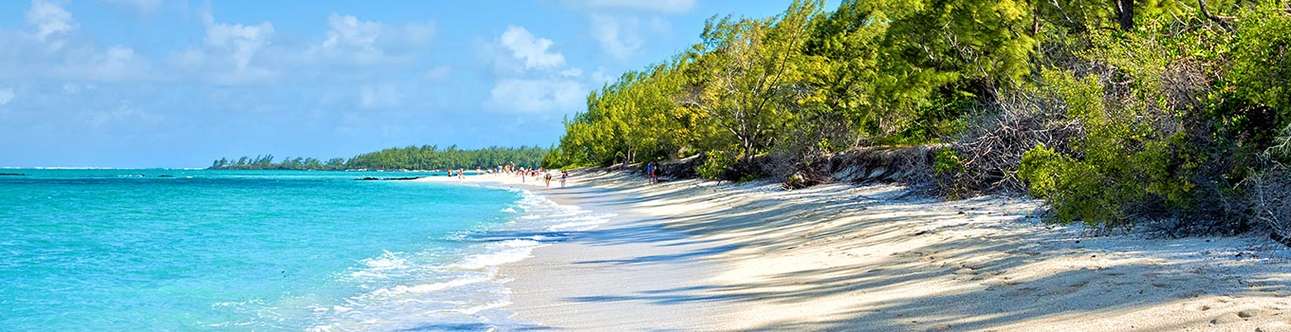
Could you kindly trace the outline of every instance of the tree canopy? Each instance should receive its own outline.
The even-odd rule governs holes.
[[[588,95],[588,110],[567,120],[559,145],[543,160],[547,167],[576,167],[700,157],[699,175],[712,178],[785,177],[840,153],[867,147],[934,146],[937,184],[948,196],[993,190],[1020,190],[1052,202],[1059,220],[1119,225],[1141,216],[1233,221],[1238,226],[1249,220],[1251,184],[1291,160],[1291,43],[1291,5],[1283,0],[1121,0],[1109,1],[925,0],[843,1],[833,10],[816,0],[796,0],[778,15],[763,18],[711,17],[697,41],[668,60],[626,74]]]

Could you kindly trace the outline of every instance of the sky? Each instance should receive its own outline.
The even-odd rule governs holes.
[[[697,41],[705,20],[714,15],[766,17],[784,10],[788,1],[732,0],[595,0],[346,1],[16,0],[0,2],[0,167],[204,167],[217,158],[264,154],[325,158],[344,157],[388,147],[429,144],[473,148],[489,146],[551,145],[559,141],[563,119],[585,109],[586,94],[628,71],[663,61]]]

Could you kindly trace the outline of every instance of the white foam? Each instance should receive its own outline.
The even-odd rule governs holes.
[[[563,223],[555,225],[548,227],[548,230],[555,231],[583,231],[592,229],[604,222],[598,221],[585,221],[583,222],[573,222]]]
[[[465,308],[456,310],[455,311],[465,314],[470,315],[474,315],[482,311],[486,310],[499,308],[507,306],[513,302],[504,300],[498,300],[500,301],[495,301]]]
[[[422,294],[445,290],[488,281],[493,278],[490,276],[476,276],[472,277],[460,278],[442,282],[422,284],[410,286],[400,285],[388,288],[383,288],[373,291],[370,295],[376,297],[391,297],[409,294]]]
[[[382,256],[363,260],[363,262],[367,267],[375,269],[402,269],[408,267],[408,261],[397,256],[396,254],[389,251],[383,251]]]
[[[328,305],[314,311],[320,320],[311,330],[318,331],[345,330],[390,330],[414,326],[428,321],[441,322],[481,322],[494,326],[506,326],[509,314],[500,309],[511,304],[507,280],[497,275],[498,266],[518,262],[533,256],[533,250],[563,238],[566,234],[546,234],[546,232],[585,231],[606,223],[612,215],[600,214],[574,206],[565,206],[529,191],[507,188],[521,196],[513,205],[499,209],[511,220],[507,223],[484,229],[464,231],[445,236],[445,240],[475,243],[459,251],[459,260],[448,265],[421,266],[420,255],[386,252],[380,256],[366,259],[350,275],[365,286],[375,284],[362,293],[349,298],[341,305]],[[433,282],[428,282],[420,273],[431,273]]]
[[[357,271],[351,272],[350,277],[357,279],[376,279],[387,278],[390,272],[408,270],[411,266],[407,260],[389,251],[383,251],[382,255],[378,257],[365,259],[361,261],[364,264],[365,268]]]
[[[478,270],[499,265],[517,262],[532,256],[532,250],[543,245],[541,242],[527,239],[512,239],[488,244],[489,249],[487,253],[473,255],[456,264],[451,265],[454,268],[468,270]]]

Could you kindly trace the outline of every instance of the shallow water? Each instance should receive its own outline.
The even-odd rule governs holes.
[[[526,258],[532,249],[597,223],[604,218],[523,192],[491,188],[398,181],[354,181],[362,177],[427,176],[423,173],[165,170],[53,170],[7,169],[2,172],[24,174],[0,176],[0,305],[0,330],[322,330],[472,329],[515,326],[506,320],[509,291],[496,275],[496,265]]]

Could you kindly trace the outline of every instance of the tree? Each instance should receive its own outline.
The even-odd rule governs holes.
[[[704,78],[699,81],[698,105],[736,144],[736,154],[745,162],[750,162],[774,142],[779,131],[791,115],[783,103],[794,92],[799,73],[796,67],[800,61],[810,22],[820,11],[820,1],[795,1],[784,14],[767,20],[745,19],[733,20],[726,18],[719,20],[710,19],[702,33],[703,44],[709,47],[697,65]]]

